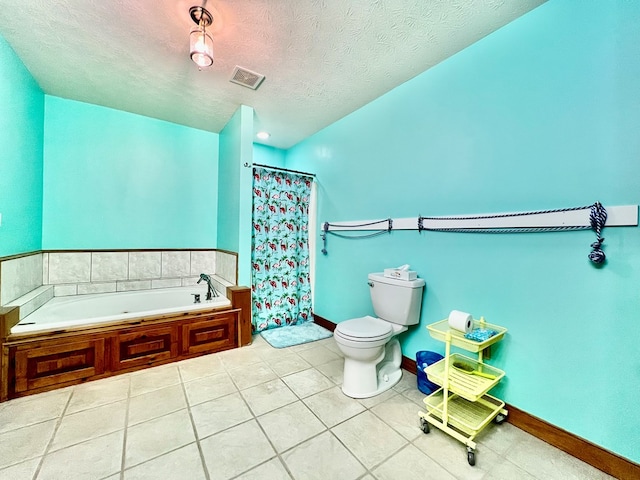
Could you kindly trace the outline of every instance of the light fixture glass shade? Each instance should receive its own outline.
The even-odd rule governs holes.
[[[213,62],[213,41],[210,35],[202,25],[199,25],[191,29],[190,36],[190,55],[192,60],[201,68],[211,66]]]

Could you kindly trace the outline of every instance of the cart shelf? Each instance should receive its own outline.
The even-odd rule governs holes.
[[[475,437],[490,421],[500,413],[505,404],[500,400],[489,395],[484,395],[477,401],[471,402],[453,393],[449,393],[448,398],[448,419],[447,424],[463,432],[471,437]],[[430,415],[442,421],[444,402],[444,394],[443,389],[439,389],[423,400]]]
[[[473,321],[473,328],[485,328],[494,330],[497,334],[483,341],[476,341],[465,338],[464,333],[450,328],[448,318],[427,326],[432,337],[445,343],[445,355],[443,359],[425,368],[425,372],[430,381],[442,387],[424,399],[427,412],[419,411],[423,433],[430,433],[430,424],[467,445],[467,460],[470,465],[475,465],[475,437],[493,418],[498,423],[503,422],[508,414],[504,402],[486,393],[505,376],[505,372],[483,362],[484,349],[501,340],[507,332],[506,328],[487,323],[482,319]],[[468,351],[477,353],[477,360],[457,353],[450,353],[452,345]],[[471,372],[457,369],[453,366],[459,362],[470,367]],[[482,372],[485,376],[476,375]]]
[[[427,326],[430,334],[434,339],[445,342],[447,333],[451,333],[451,345],[458,347],[471,352],[478,352],[501,340],[506,332],[506,328],[484,322],[485,321],[473,319],[473,328],[489,328],[499,333],[482,342],[475,341],[465,338],[464,332],[450,329],[448,319],[445,319]]]
[[[454,353],[449,356],[448,381],[449,390],[457,394],[471,402],[475,402],[496,385],[504,377],[505,372],[496,368],[460,354]],[[446,358],[426,367],[425,371],[429,380],[434,383],[442,387],[444,384],[446,364]],[[494,378],[488,378],[458,370],[452,366],[456,363],[460,362],[469,365],[476,371],[492,376]]]

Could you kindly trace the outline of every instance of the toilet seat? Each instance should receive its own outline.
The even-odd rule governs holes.
[[[334,335],[350,342],[374,342],[385,341],[392,336],[393,330],[391,324],[382,320],[369,316],[352,319],[337,324]]]

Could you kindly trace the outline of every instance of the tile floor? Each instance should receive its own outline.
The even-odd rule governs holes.
[[[467,465],[465,446],[434,428],[427,436],[420,431],[417,413],[422,406],[423,395],[417,390],[415,376],[406,372],[397,387],[375,398],[358,401],[342,395],[341,388],[343,361],[332,339],[276,350],[257,336],[251,346],[6,402],[0,405],[0,480],[36,480],[226,479],[410,480],[415,479],[603,479],[609,476],[506,423],[491,426],[479,435],[476,467]]]

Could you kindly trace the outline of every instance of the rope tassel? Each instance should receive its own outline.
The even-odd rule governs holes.
[[[591,246],[593,250],[589,254],[589,258],[595,265],[601,265],[606,261],[606,256],[601,247],[605,239],[601,236],[601,232],[605,225],[607,217],[607,212],[600,202],[596,202],[591,206],[590,215],[590,220],[591,228],[595,231],[597,239]]]

